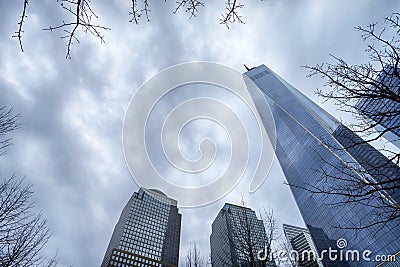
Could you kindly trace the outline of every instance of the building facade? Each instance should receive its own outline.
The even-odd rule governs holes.
[[[297,257],[298,267],[323,267],[322,263],[318,260],[317,253],[317,249],[311,237],[311,235],[308,229],[303,228],[285,224],[283,224],[283,230],[290,249],[290,252],[295,251],[296,253],[291,256]]]
[[[124,208],[118,222],[115,227],[108,247],[105,254],[101,267],[107,267],[116,266],[120,267],[143,266],[157,266],[174,267],[178,266],[181,222],[181,215],[178,211],[177,205],[177,201],[170,198],[158,190],[140,188],[139,191],[134,193]]]
[[[362,168],[362,174],[368,173],[376,181],[382,184],[385,188],[386,197],[394,203],[400,204],[400,169],[397,165],[382,154],[367,142],[366,142],[360,137],[344,125],[339,125],[332,135],[335,139],[342,145],[351,156]],[[400,105],[399,107],[399,113],[400,111]]]
[[[355,230],[358,226],[371,224],[378,209],[371,206],[380,206],[379,199],[370,199],[370,206],[353,202],[348,203],[348,198],[335,194],[317,194],[312,192],[313,188],[327,188],[343,185],[339,179],[332,179],[328,177],[340,177],[344,179],[359,175],[355,170],[370,163],[364,151],[360,148],[356,151],[345,151],[341,143],[348,139],[348,135],[356,135],[349,130],[342,131],[346,128],[325,111],[265,66],[262,65],[245,73],[257,86],[264,96],[270,107],[275,121],[276,133],[276,155],[307,227],[314,227],[322,230],[330,240],[346,240],[346,247],[341,251],[356,250],[360,253],[367,250],[372,251],[371,258],[379,254],[393,255],[400,250],[400,228],[397,222],[393,221],[389,222],[383,227],[379,225],[369,227],[365,229]],[[372,261],[360,259],[348,261],[351,266],[363,266],[367,267],[377,265]],[[369,159],[381,158],[380,152],[372,148],[368,153]],[[321,253],[319,242],[310,230],[311,235],[319,253]],[[396,165],[391,171],[399,177],[399,170]],[[254,95],[253,89],[249,88],[250,95]],[[342,202],[347,204],[341,205],[331,205]],[[254,96],[256,106],[260,105]],[[375,178],[373,173],[368,176]]]
[[[397,99],[400,94],[400,82],[398,70],[391,66],[386,66],[380,73],[376,79],[376,83],[371,83],[369,90],[377,97],[366,97],[360,98],[355,107],[360,114],[372,121],[372,123],[379,132],[384,133],[383,136],[400,148],[400,102],[394,99],[389,97],[392,94],[397,96]],[[380,93],[388,97],[380,98],[379,97]]]
[[[386,256],[385,255],[385,259],[376,267],[396,267],[400,266],[399,261],[400,263],[400,252],[399,252],[395,255],[390,255],[390,257]]]
[[[260,266],[276,266],[273,261],[268,261],[268,264],[258,258],[258,252],[264,249],[267,242],[267,237],[265,228],[262,220],[258,219],[255,212],[249,208],[226,203],[220,211],[212,224],[212,232],[210,236],[211,262],[213,267],[220,267],[233,266],[237,267]]]

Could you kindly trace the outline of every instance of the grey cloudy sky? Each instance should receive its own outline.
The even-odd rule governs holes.
[[[366,61],[365,45],[353,27],[377,21],[400,8],[398,0],[361,0],[357,1],[339,0],[324,1],[312,0],[297,1],[291,0],[246,1],[242,14],[246,24],[232,26],[229,30],[218,23],[224,5],[223,1],[208,2],[196,18],[189,20],[184,11],[172,16],[175,0],[166,4],[152,3],[151,23],[143,22],[138,26],[128,22],[129,0],[93,1],[93,8],[100,17],[99,22],[111,28],[105,37],[105,45],[80,31],[80,43],[72,46],[72,60],[65,60],[65,40],[60,40],[61,32],[47,32],[40,30],[68,18],[56,1],[30,1],[23,37],[25,53],[21,52],[16,39],[12,39],[22,8],[22,1],[0,1],[0,105],[13,106],[21,115],[25,126],[15,133],[14,145],[6,156],[0,159],[1,180],[15,172],[18,177],[26,176],[26,181],[34,184],[36,205],[48,219],[53,235],[44,253],[51,255],[57,251],[61,266],[99,266],[103,257],[114,226],[126,201],[138,187],[130,176],[124,160],[121,137],[124,113],[134,92],[150,76],[167,67],[187,61],[204,60],[222,63],[244,72],[243,63],[252,66],[265,64],[316,102],[322,102],[312,94],[316,87],[321,87],[321,80],[306,78],[307,71],[300,66],[330,61],[329,54],[340,56],[355,64]],[[255,209],[272,208],[279,223],[303,224],[288,189],[284,184],[280,166],[274,164],[268,178],[257,192],[248,196],[245,187],[239,187],[220,201],[201,208],[181,210],[183,217],[181,244],[181,257],[185,252],[189,242],[196,241],[206,255],[209,251],[210,224],[225,201],[239,203],[241,193],[246,196],[248,204]],[[341,115],[328,103],[323,106],[336,116]]]

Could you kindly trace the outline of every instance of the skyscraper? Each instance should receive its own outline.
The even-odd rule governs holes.
[[[140,188],[139,192],[135,192],[125,206],[119,219],[116,225],[102,263],[101,267],[122,266],[126,267],[137,266],[164,266],[169,267],[178,266],[181,220],[181,214],[179,214],[177,206],[177,201],[170,198],[158,190]]]
[[[310,233],[307,229],[285,224],[283,224],[283,228],[285,236],[287,240],[290,245],[290,249],[297,252],[299,267],[323,267],[322,263],[317,260],[318,256],[317,255],[317,250],[311,237]],[[316,254],[312,254],[313,251]]]
[[[245,73],[257,86],[264,96],[271,108],[276,127],[276,155],[291,189],[298,207],[307,226],[321,229],[330,240],[346,240],[346,246],[342,250],[357,250],[361,253],[367,250],[372,251],[371,258],[378,254],[394,254],[400,250],[400,228],[397,221],[388,222],[384,227],[378,225],[359,230],[354,230],[357,226],[370,224],[375,220],[374,215],[377,209],[371,206],[381,206],[377,199],[370,199],[370,206],[348,201],[345,196],[333,194],[316,194],[311,192],[313,187],[333,187],[342,185],[342,180],[329,178],[335,176],[345,179],[355,175],[360,175],[348,164],[352,164],[363,167],[376,158],[381,158],[381,153],[372,148],[366,154],[361,147],[353,151],[347,151],[343,149],[331,150],[332,147],[343,148],[342,143],[346,141],[349,135],[356,135],[336,120],[329,114],[265,66],[262,65]],[[351,266],[375,266],[374,261],[362,260],[348,261]],[[399,175],[399,168],[392,165],[393,175]],[[311,231],[310,231],[317,248],[321,247]],[[341,202],[346,203],[342,205],[330,205]],[[249,88],[250,94],[254,95],[253,89]],[[260,105],[254,96],[256,106]],[[371,172],[370,176],[374,178],[375,174]]]
[[[258,266],[266,266],[262,261],[258,259],[258,252],[264,249],[267,242],[267,237],[265,228],[262,220],[258,219],[255,212],[249,208],[226,203],[220,211],[212,224],[212,232],[210,236],[211,262],[213,267],[220,267],[233,266],[240,267],[255,266],[249,264],[255,264]],[[273,261],[269,261],[267,266],[274,266]]]

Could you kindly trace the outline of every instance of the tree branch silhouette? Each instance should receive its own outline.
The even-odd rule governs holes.
[[[66,34],[60,38],[67,40],[66,48],[67,46],[66,58],[71,59],[71,48],[74,43],[79,43],[79,39],[77,36],[78,29],[81,28],[84,33],[88,33],[98,39],[103,43],[105,42],[104,35],[105,31],[111,30],[109,27],[92,22],[100,18],[93,9],[91,0],[57,0],[60,4],[61,8],[73,19],[69,21],[63,21],[55,26],[50,26],[42,30],[50,31],[61,30]],[[224,25],[229,29],[231,24],[239,23],[244,24],[243,17],[239,14],[239,10],[245,6],[237,0],[228,0],[225,4],[225,10],[221,15],[220,24]],[[148,22],[150,22],[151,4],[151,0],[131,0],[130,9],[128,13],[130,17],[129,22],[138,25],[143,17]],[[206,1],[196,0],[177,0],[175,10],[171,13],[176,14],[181,10],[188,14],[190,19],[196,17],[199,13],[200,8],[206,7]],[[24,4],[22,10],[22,15],[18,24],[18,29],[12,37],[18,38],[21,50],[23,51],[22,41],[23,27],[27,12],[28,0],[24,0]],[[168,1],[164,0],[164,4]],[[264,0],[258,0],[261,2]]]
[[[6,148],[13,144],[11,142],[12,138],[8,136],[10,135],[9,134],[18,129],[23,125],[20,121],[20,115],[18,114],[14,114],[13,108],[8,108],[5,106],[2,107],[0,107],[0,156],[6,154]]]
[[[319,183],[315,184],[293,185],[316,194],[333,195],[340,196],[338,201],[329,204],[336,206],[352,204],[358,204],[370,207],[373,211],[374,219],[367,223],[360,223],[354,222],[352,226],[340,228],[362,229],[375,226],[383,226],[393,221],[400,221],[400,167],[400,150],[396,143],[400,142],[400,73],[398,68],[400,57],[400,13],[394,13],[383,19],[383,24],[372,23],[365,27],[354,27],[360,33],[363,41],[367,42],[365,51],[369,57],[369,62],[353,65],[339,57],[332,55],[333,63],[318,64],[314,66],[304,66],[310,71],[309,76],[321,76],[329,90],[323,90],[317,89],[316,94],[323,97],[325,101],[331,100],[339,109],[352,115],[356,122],[336,129],[334,133],[339,144],[325,143],[332,153],[339,154],[345,153],[351,156],[340,166],[335,165],[321,157],[326,169],[320,170],[324,179]],[[374,147],[375,140],[383,142],[383,148]],[[389,142],[381,138],[390,138]]]
[[[14,38],[18,38],[20,46],[21,51],[23,52],[22,39],[22,34],[24,33],[23,29],[23,25],[25,21],[26,16],[26,12],[28,3],[28,0],[24,0],[23,5],[22,15],[20,16],[20,20],[18,23],[18,29],[12,37]]]
[[[63,39],[67,39],[67,51],[66,58],[71,58],[71,46],[75,40],[79,44],[79,40],[76,35],[76,32],[79,27],[81,27],[84,33],[89,33],[99,39],[101,43],[105,43],[102,31],[110,30],[110,28],[100,25],[93,24],[92,21],[93,18],[97,19],[98,17],[94,11],[90,6],[91,2],[90,0],[58,0],[62,8],[75,18],[75,21],[67,22],[63,21],[61,25],[55,26],[51,26],[42,30],[51,31],[61,29],[65,32],[65,35],[60,38]]]

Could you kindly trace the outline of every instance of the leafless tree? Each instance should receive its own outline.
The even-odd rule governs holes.
[[[332,89],[327,91],[323,90],[317,90],[317,94],[327,100],[331,100],[343,111],[348,112],[355,116],[357,122],[349,125],[352,130],[363,136],[367,140],[361,140],[346,147],[355,146],[361,143],[368,143],[377,140],[389,132],[400,133],[400,123],[393,123],[400,118],[400,111],[399,107],[400,99],[400,74],[399,70],[400,50],[400,13],[393,13],[391,16],[384,19],[384,27],[377,27],[381,24],[373,23],[366,27],[356,27],[364,41],[369,41],[365,50],[371,61],[357,65],[350,65],[343,59],[332,55],[335,63],[327,63],[314,66],[304,66],[310,70],[309,76],[320,75],[326,80],[325,85]],[[400,161],[400,155],[398,151],[387,151],[391,155],[390,159],[398,164]],[[371,132],[378,133],[370,138]],[[400,137],[397,135],[397,142]],[[370,107],[375,104],[374,108]]]
[[[39,253],[50,237],[50,233],[45,220],[40,212],[38,215],[34,211],[34,204],[32,200],[32,185],[23,186],[23,180],[18,179],[13,175],[0,183],[0,267],[34,267],[38,266],[53,267],[57,265],[56,256],[49,260],[42,257]],[[14,113],[13,108],[8,108],[4,106],[0,108],[0,155],[4,155],[7,149],[11,144],[11,138],[9,135],[17,129],[21,127],[20,116]]]
[[[1,107],[0,108],[0,156],[4,155],[6,152],[6,148],[10,146],[12,144],[11,142],[12,138],[9,135],[16,130],[21,127],[21,124],[19,114],[15,114],[13,110],[13,108],[8,108],[5,106]]]
[[[274,242],[280,239],[280,235],[276,220],[275,221],[273,210],[271,209],[268,210],[264,208],[262,213],[260,211],[260,216],[263,222],[266,233],[266,243],[264,247],[265,251],[265,255],[267,255],[267,257],[266,262],[273,261],[275,260],[272,258],[273,242]]]
[[[390,16],[383,19],[383,23],[373,23],[366,27],[356,27],[362,38],[367,44],[365,51],[369,57],[369,62],[356,65],[351,65],[341,58],[332,56],[335,62],[305,67],[310,70],[310,76],[321,75],[330,90],[317,90],[317,94],[328,100],[332,100],[340,110],[350,113],[355,117],[356,123],[341,126],[335,130],[334,135],[340,144],[325,143],[328,149],[337,155],[344,153],[351,155],[339,165],[329,162],[325,162],[326,169],[320,170],[329,183],[311,184],[299,186],[314,193],[329,195],[340,195],[340,201],[331,204],[335,206],[353,204],[369,206],[374,212],[369,216],[376,219],[367,223],[355,224],[345,228],[360,229],[379,225],[383,227],[388,223],[394,221],[399,222],[400,216],[400,148],[387,143],[381,148],[377,149],[373,145],[375,140],[383,140],[382,137],[389,137],[394,144],[399,144],[400,138],[400,73],[398,68],[400,56],[400,13],[394,13]]]
[[[189,267],[201,267],[205,266],[204,262],[204,258],[205,257],[201,256],[200,250],[197,245],[196,243],[192,243],[186,253],[185,260],[186,261],[184,265],[184,266]]]
[[[204,266],[211,267],[212,267],[211,254],[212,253],[209,253],[207,258],[206,265]]]
[[[63,30],[65,34],[61,38],[67,40],[67,47],[66,58],[71,58],[71,47],[74,42],[79,43],[77,32],[80,28],[84,32],[92,35],[103,43],[104,41],[104,32],[110,30],[108,26],[101,25],[95,22],[99,18],[94,9],[91,0],[57,0],[60,4],[61,8],[71,17],[70,21],[63,21],[55,26],[50,26],[44,29],[49,31],[58,30]],[[227,28],[234,23],[244,24],[244,20],[240,14],[240,10],[244,8],[244,4],[240,3],[239,0],[226,0],[225,9],[221,15],[220,24],[225,25]],[[160,4],[147,0],[130,0],[129,22],[139,24],[143,17],[148,23],[150,20],[151,4]],[[183,11],[188,14],[189,19],[196,17],[202,7],[206,6],[205,0],[177,0],[173,14]],[[22,36],[24,32],[23,27],[27,17],[28,9],[28,0],[23,0],[22,13],[18,23],[18,29],[12,37],[17,38],[20,45],[21,51],[23,51],[22,40]],[[257,0],[262,2],[263,0]]]
[[[298,259],[292,255],[288,255],[288,253],[291,253],[292,249],[292,248],[286,239],[287,238],[281,238],[278,242],[278,250],[281,250],[286,252],[286,253],[283,258],[278,257],[276,258],[277,266],[280,267],[300,267],[300,265]]]
[[[34,210],[34,206],[31,198],[33,193],[30,185],[24,186],[22,180],[18,180],[14,175],[0,184],[0,266],[4,267],[39,266],[56,266],[57,262],[55,258],[48,261],[41,257],[39,253],[50,238],[50,233],[45,220],[41,214],[35,214]]]

